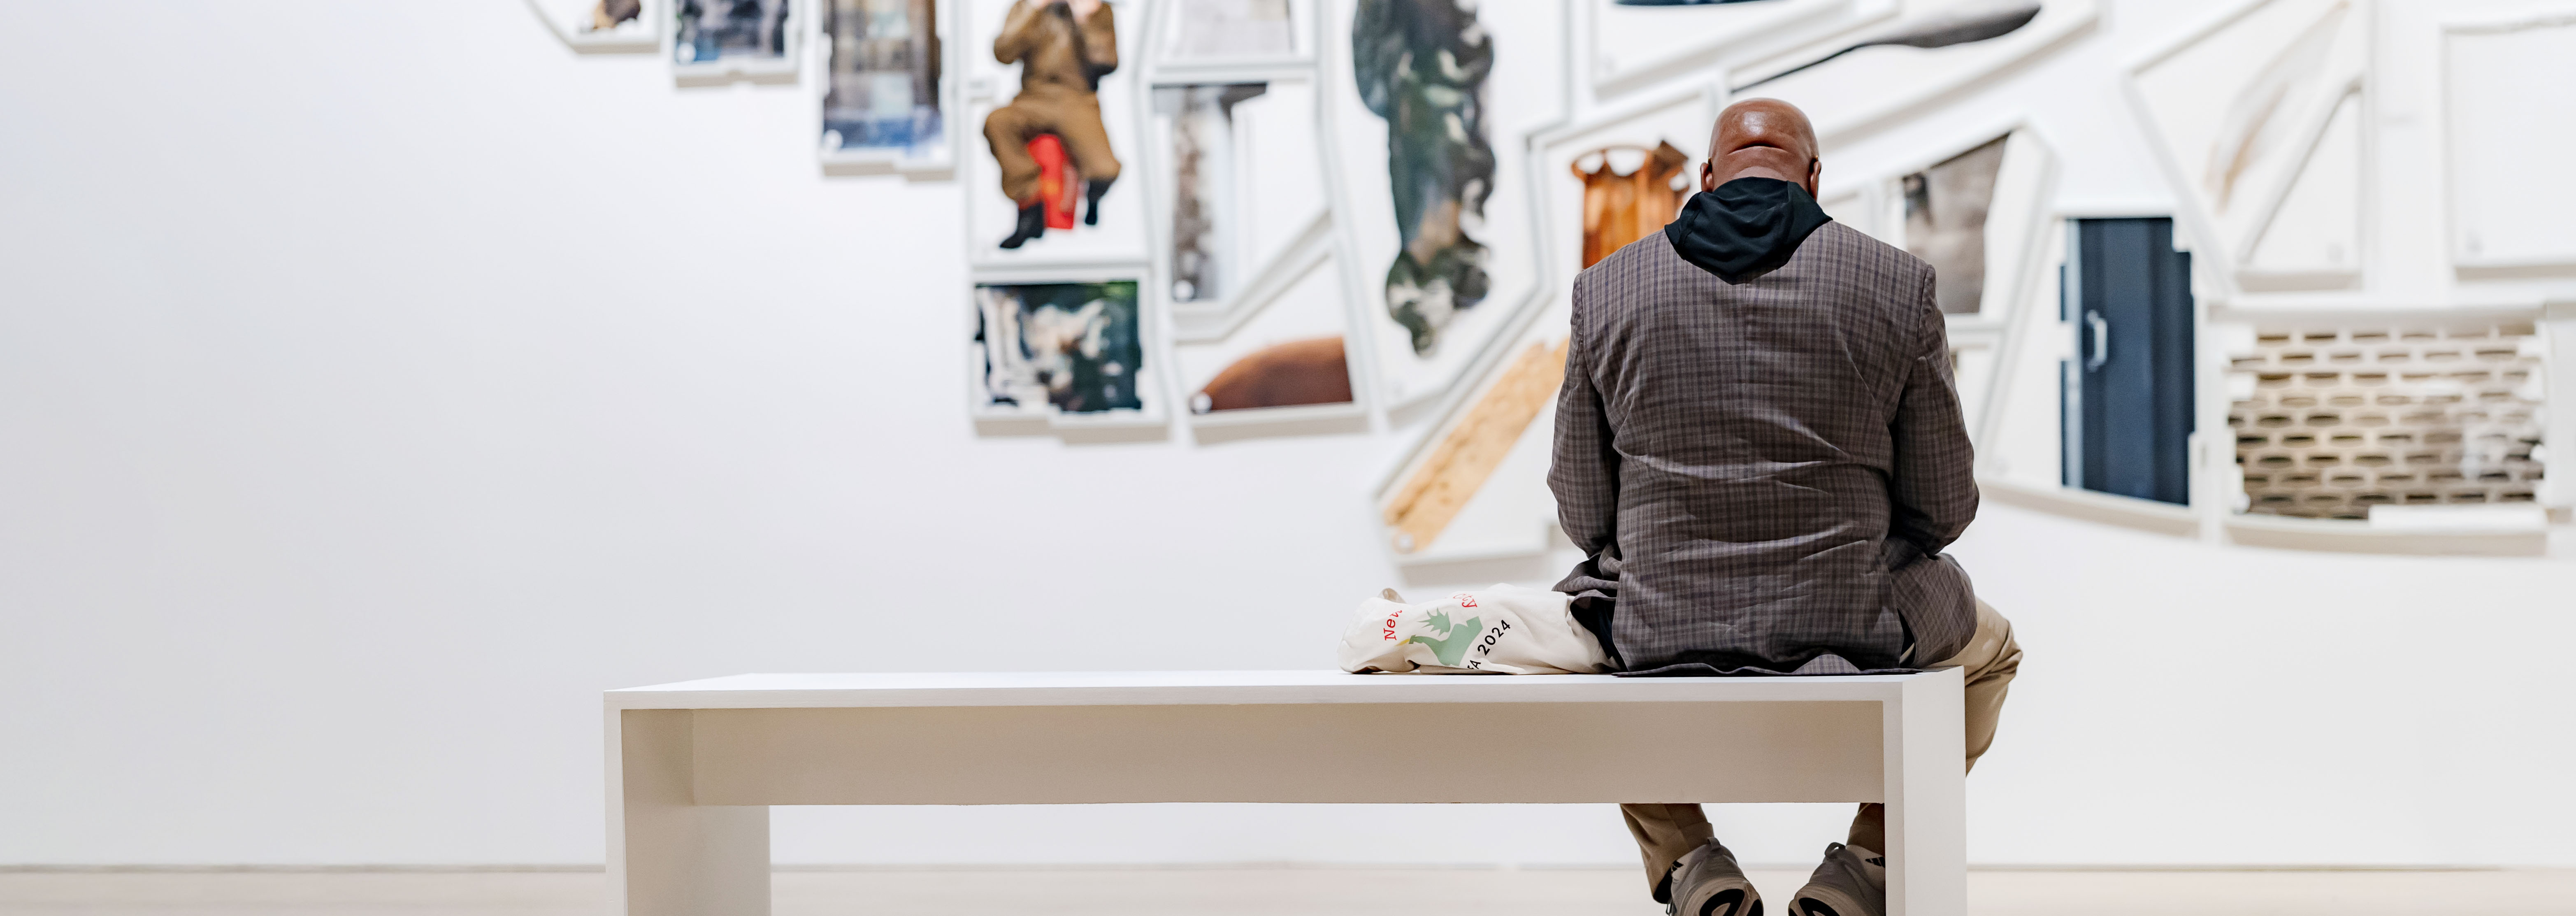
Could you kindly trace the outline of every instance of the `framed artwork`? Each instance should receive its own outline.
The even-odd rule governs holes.
[[[2357,286],[2360,279],[2359,212],[2351,207],[2363,190],[2359,168],[2362,138],[2360,96],[2369,53],[2370,15],[2357,0],[2254,0],[2236,5],[2130,67],[2130,95],[2185,206],[2181,214],[2198,256],[2208,259],[2220,277],[2246,290]]]
[[[660,11],[663,0],[528,0],[529,8],[567,45],[580,53],[649,53],[660,49],[664,20]]]
[[[1270,177],[1251,160],[1255,152],[1253,123],[1268,106],[1237,112],[1238,107],[1269,95],[1269,83],[1159,85],[1153,89],[1157,161],[1162,162],[1170,202],[1161,237],[1167,242],[1163,258],[1170,281],[1165,290],[1175,305],[1219,302],[1239,291],[1257,256],[1250,250],[1256,220],[1267,226],[1281,221],[1276,215],[1253,213],[1254,182]],[[1290,118],[1309,115],[1311,103],[1306,111],[1288,110]]]
[[[791,81],[796,77],[804,22],[800,19],[799,0],[666,0],[671,6],[671,57],[675,78],[686,85],[740,79],[779,82]]]
[[[1659,138],[1651,148],[1641,144],[1618,144],[1596,148],[1577,157],[1570,171],[1582,185],[1582,266],[1587,268],[1621,249],[1655,234],[1672,221],[1694,187],[1689,167],[1694,159],[1667,140]]]
[[[1856,175],[1838,172],[1829,160],[1820,204],[1837,220],[1911,253],[1936,268],[1936,297],[1955,335],[1972,327],[1999,329],[2029,288],[2029,276],[2039,258],[2040,230],[2046,221],[2046,198],[2055,170],[2054,154],[2033,129],[2017,124],[2009,127],[1965,130],[1959,139],[1912,163]]]
[[[1691,191],[1715,113],[1712,92],[1693,89],[1624,101],[1576,122],[1544,129],[1531,139],[1542,228],[1538,249],[1550,267],[1549,294],[1535,312],[1507,329],[1508,337],[1485,361],[1473,367],[1463,395],[1443,409],[1373,495],[1385,545],[1395,562],[1407,566],[1544,556],[1555,507],[1544,478],[1553,437],[1552,401],[1563,376],[1571,278],[1594,259],[1660,229]]]
[[[1314,127],[1314,84],[1306,79],[1260,83],[1176,84],[1155,87],[1149,161],[1154,175],[1156,262],[1165,281],[1157,291],[1183,335],[1220,331],[1238,323],[1330,249],[1328,195]]]
[[[2364,208],[2369,192],[2363,173],[2363,97],[2358,90],[2341,95],[2298,170],[2283,189],[2280,199],[2243,250],[2234,278],[2239,288],[2249,291],[2358,289],[2362,281]]]
[[[828,172],[884,171],[945,172],[953,168],[955,153],[948,55],[953,51],[941,37],[949,31],[945,15],[958,0],[817,0],[824,59],[823,97],[820,102],[820,156]]]
[[[1637,96],[1541,134],[1534,140],[1541,157],[1536,167],[1545,232],[1545,258],[1557,274],[1555,298],[1562,305],[1575,274],[1595,260],[1664,226],[1697,188],[1698,167],[1705,161],[1707,142],[1719,107],[1716,94],[1701,86],[1652,96]]]
[[[1117,424],[1163,425],[1163,412],[1135,278],[1131,277],[1041,282],[984,282],[974,285],[969,353],[971,410],[978,421],[1019,421],[1026,428],[988,427],[988,431],[1036,431],[1067,426]]]
[[[1328,256],[1287,262],[1292,271],[1237,322],[1217,330],[1194,333],[1174,332],[1173,364],[1185,416],[1202,442],[1256,436],[1365,431],[1367,422],[1348,342],[1349,312],[1343,296],[1344,278],[1337,263]]]
[[[1990,442],[1999,401],[2021,368],[2023,350],[2055,353],[2045,335],[2054,333],[2054,271],[2049,253],[2057,223],[2049,208],[2056,172],[2055,153],[2032,126],[2015,123],[1995,128],[1965,127],[1956,137],[1909,162],[1853,174],[1827,166],[1821,205],[1838,221],[1916,255],[1936,269],[1936,298],[1947,320],[1956,384],[1972,438],[1983,447]],[[2036,328],[2020,316],[2043,301],[2050,303]]]
[[[1149,177],[1156,284],[1147,297],[1168,315],[1179,411],[1199,441],[1365,430],[1366,416],[1343,265],[1336,253],[1318,107],[1318,81],[1308,38],[1314,24],[1309,0],[1180,0],[1158,6],[1146,74],[1147,141],[1141,157]]]
[[[1935,268],[1935,299],[1944,315],[1976,314],[1982,309],[1987,267],[1987,223],[2005,153],[2006,138],[1998,137],[1923,169],[1899,176],[1893,197],[1898,203],[1905,249]]]
[[[1545,298],[1547,267],[1538,263],[1531,160],[1525,140],[1566,115],[1565,7],[1551,4],[1477,4],[1463,0],[1336,0],[1327,5],[1327,34],[1346,36],[1344,45],[1323,49],[1323,111],[1331,130],[1338,224],[1352,258],[1353,300],[1359,304],[1372,361],[1370,375],[1392,411],[1412,416],[1456,396],[1498,346]]]
[[[1711,66],[1732,67],[1817,39],[1895,18],[1901,3],[1894,0],[1758,0],[1721,3],[1638,3],[1621,0],[1571,0],[1581,8],[1588,81],[1596,98],[1612,98]]]
[[[1137,54],[1146,6],[1133,0],[957,0],[966,21],[960,70],[967,89],[959,129],[982,135],[982,142],[961,142],[959,178],[965,184],[969,264],[979,270],[1147,264],[1151,259],[1143,183],[1127,175],[1144,140],[1140,127]]]
[[[1556,507],[1545,478],[1552,455],[1554,402],[1563,378],[1568,340],[1563,329],[1571,313],[1560,303],[1545,310],[1545,318],[1514,336],[1501,359],[1450,411],[1430,425],[1424,438],[1380,483],[1373,498],[1383,544],[1396,564],[1409,567],[1545,557]]]
[[[2008,67],[2058,47],[2091,27],[2101,15],[2101,0],[1903,0],[1888,17],[1871,19],[1864,27],[1839,31],[1728,69],[1729,98],[1772,97],[1788,101],[1806,111],[1827,149],[1903,120],[2002,73]]]
[[[2562,164],[2565,151],[2576,146],[2576,118],[2538,116],[2516,103],[2532,85],[2567,85],[2576,72],[2576,13],[2562,11],[2558,15],[2451,24],[2444,29],[2442,53],[2453,261],[2465,279],[2567,276],[2576,272],[2576,224],[2566,216],[2576,205],[2576,180]]]

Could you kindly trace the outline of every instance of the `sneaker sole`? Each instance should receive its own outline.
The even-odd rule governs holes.
[[[1738,886],[1718,891],[1692,911],[1690,916],[1763,916],[1764,908],[1762,899],[1748,886]]]
[[[1828,891],[1820,893],[1814,889],[1801,891],[1794,904],[1794,916],[1868,916],[1872,911],[1859,905],[1856,901],[1847,900],[1841,894]]]

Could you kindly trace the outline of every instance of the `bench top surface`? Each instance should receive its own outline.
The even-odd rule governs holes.
[[[609,709],[700,709],[755,708],[1472,702],[1879,701],[1895,699],[1904,681],[1957,675],[1952,673],[1827,677],[1695,678],[1623,678],[1607,675],[1355,675],[1332,670],[1276,670],[1272,671],[1151,671],[749,674],[607,691],[604,698]]]

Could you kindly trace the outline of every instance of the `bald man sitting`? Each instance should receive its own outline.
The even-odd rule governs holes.
[[[1721,113],[1696,193],[1672,223],[1582,271],[1572,289],[1572,332],[1549,476],[1564,531],[1587,556],[1557,588],[1632,676],[1827,675],[1965,668],[1967,765],[1987,749],[2020,654],[2007,621],[1976,598],[1963,568],[1942,552],[1971,522],[1979,499],[1930,265],[1829,218],[1814,201],[1821,169],[1813,130],[1800,110],[1777,100],[1747,100]],[[1696,804],[1623,804],[1655,899],[1688,916],[1755,916],[1763,904]],[[1886,905],[1882,806],[1867,803],[1790,905],[1794,916],[1882,916]]]

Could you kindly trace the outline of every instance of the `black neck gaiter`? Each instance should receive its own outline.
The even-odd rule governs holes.
[[[1692,195],[1677,218],[1663,229],[1666,235],[1682,258],[1734,284],[1784,265],[1808,235],[1831,220],[1802,186],[1779,179],[1748,177],[1732,180],[1717,188]]]

